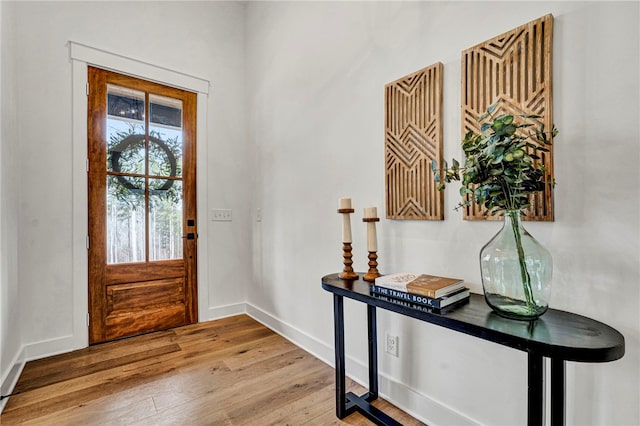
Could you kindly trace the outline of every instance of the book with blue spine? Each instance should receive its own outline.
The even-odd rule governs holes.
[[[445,314],[468,302],[470,297],[466,297],[448,305],[442,308],[438,308],[430,306],[417,303],[413,303],[409,301],[392,297],[390,297],[377,293],[373,295],[378,299],[386,301],[395,304],[430,313]]]
[[[375,284],[370,286],[370,290],[372,294],[384,296],[395,299],[436,309],[441,309],[453,304],[469,298],[470,292],[468,288],[462,287],[438,298],[434,298],[381,286]]]

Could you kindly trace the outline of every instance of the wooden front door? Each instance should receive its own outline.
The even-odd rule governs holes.
[[[91,344],[197,322],[196,268],[197,250],[195,167],[196,94],[100,69],[89,67],[88,115],[89,189],[89,339]]]

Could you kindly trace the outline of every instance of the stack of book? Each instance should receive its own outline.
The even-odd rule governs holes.
[[[470,295],[469,289],[464,286],[464,280],[424,274],[408,273],[397,273],[376,278],[374,284],[370,287],[371,293],[388,298],[392,301],[408,302],[412,304],[439,310],[467,302]]]

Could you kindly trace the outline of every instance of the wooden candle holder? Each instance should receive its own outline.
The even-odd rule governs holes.
[[[353,262],[352,259],[352,247],[351,243],[343,243],[343,249],[344,267],[343,271],[339,274],[339,278],[344,279],[351,280],[356,279],[359,277],[357,273],[355,273],[352,267]]]
[[[376,252],[369,252],[368,257],[369,261],[368,263],[369,269],[367,273],[363,277],[364,280],[370,282],[374,282],[377,277],[381,276],[377,268],[378,263],[377,262],[377,257],[378,257]]]
[[[343,279],[352,280],[356,279],[359,277],[357,273],[355,273],[352,267],[353,262],[352,259],[352,246],[351,242],[343,242],[343,259],[344,267],[343,271],[339,274],[339,278]],[[354,213],[356,211],[352,208],[340,208],[337,213],[346,214]]]

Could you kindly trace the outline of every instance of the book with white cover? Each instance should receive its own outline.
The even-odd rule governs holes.
[[[419,277],[422,274],[418,273],[401,272],[388,275],[380,276],[375,279],[375,285],[392,289],[405,292],[407,291],[407,284],[412,281]]]

